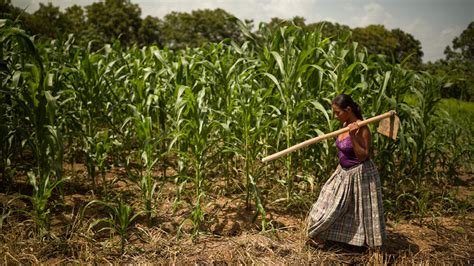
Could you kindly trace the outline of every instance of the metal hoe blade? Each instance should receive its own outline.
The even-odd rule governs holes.
[[[377,127],[377,132],[378,132],[395,140],[397,139],[397,134],[399,129],[400,123],[400,121],[397,115],[393,114],[393,115],[387,118],[380,120],[379,125],[378,129]]]

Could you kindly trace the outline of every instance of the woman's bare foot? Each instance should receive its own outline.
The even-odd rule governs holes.
[[[306,244],[314,248],[321,249],[325,247],[326,243],[326,241],[325,240],[309,238],[306,242]]]

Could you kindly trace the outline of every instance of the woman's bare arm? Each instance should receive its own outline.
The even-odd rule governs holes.
[[[353,147],[356,157],[362,162],[366,160],[369,156],[369,153],[371,137],[369,127],[365,126],[359,128],[357,124],[356,123],[352,123],[347,126],[350,128],[349,134],[350,134]]]

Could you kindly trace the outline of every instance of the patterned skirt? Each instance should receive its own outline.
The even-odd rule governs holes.
[[[386,237],[384,215],[382,203],[381,185],[379,175],[375,166],[371,160],[369,160],[346,171],[339,166],[323,187],[315,204],[313,205],[308,217],[308,237],[324,240],[329,240],[346,243],[357,246],[365,246],[374,247],[381,246]]]

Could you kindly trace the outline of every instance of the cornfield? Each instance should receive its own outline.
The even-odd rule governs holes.
[[[384,56],[368,54],[366,49],[348,41],[349,35],[339,39],[323,38],[319,31],[307,32],[294,25],[272,32],[262,27],[256,34],[237,21],[246,38],[241,44],[231,40],[206,44],[199,48],[174,51],[155,47],[122,47],[118,41],[92,51],[93,43],[86,47],[76,46],[74,36],[39,45],[11,20],[1,20],[0,25],[0,57],[3,61],[0,101],[1,177],[6,192],[14,192],[19,182],[27,182],[34,190],[17,198],[28,203],[20,212],[30,218],[37,236],[44,238],[50,234],[50,211],[54,206],[51,199],[63,199],[68,185],[80,176],[73,171],[66,172],[63,166],[83,164],[87,170],[85,180],[89,184],[96,201],[112,210],[105,221],[122,236],[122,254],[127,231],[138,213],[152,226],[162,189],[171,183],[174,193],[175,210],[188,209],[180,226],[191,225],[193,238],[205,231],[203,224],[209,214],[206,207],[222,195],[237,194],[261,225],[261,230],[272,229],[272,223],[267,207],[270,203],[307,210],[317,196],[317,191],[337,165],[335,145],[330,141],[316,144],[267,164],[260,163],[261,158],[315,136],[340,128],[331,112],[331,100],[340,93],[350,94],[360,105],[366,118],[391,110],[396,111],[402,122],[397,142],[373,133],[372,156],[381,174],[386,215],[389,219],[414,218],[472,210],[472,205],[463,205],[453,200],[444,186],[464,167],[472,167],[472,125],[463,127],[438,108],[443,81],[426,73],[407,69],[401,64],[393,64]],[[114,192],[111,188],[117,182],[135,183],[141,194],[131,196]],[[123,169],[124,175],[112,180],[105,178],[115,169]],[[12,208],[5,204],[2,209],[4,214]],[[91,229],[101,221],[97,219],[91,223]]]

